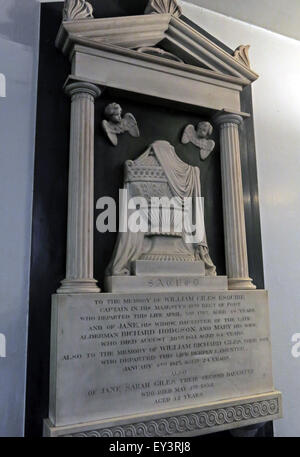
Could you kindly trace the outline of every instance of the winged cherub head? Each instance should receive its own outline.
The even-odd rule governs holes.
[[[202,160],[207,159],[213,150],[215,146],[215,142],[209,138],[213,131],[213,127],[209,122],[205,121],[201,121],[195,126],[191,124],[187,125],[184,130],[181,142],[184,144],[187,144],[191,142],[193,145],[200,149],[200,156]]]
[[[107,119],[112,122],[116,124],[120,123],[122,120],[122,109],[120,105],[116,103],[111,103],[105,108],[105,112],[104,113]]]
[[[208,122],[203,122],[203,121],[198,123],[196,132],[199,139],[200,138],[206,138],[212,134],[213,130],[213,129],[212,125]]]
[[[102,125],[103,129],[111,143],[115,146],[119,145],[118,144],[118,135],[128,132],[131,136],[136,138],[140,136],[140,134],[137,122],[134,116],[130,113],[126,113],[122,116],[123,111],[120,105],[116,103],[111,103],[105,108],[104,115],[107,118],[102,121]]]

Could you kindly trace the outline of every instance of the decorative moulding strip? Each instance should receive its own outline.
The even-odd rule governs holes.
[[[279,409],[278,399],[264,401],[236,406],[201,412],[202,413],[170,417],[154,421],[142,422],[130,425],[111,428],[107,428],[70,435],[68,436],[87,437],[128,437],[132,436],[153,437],[161,437],[198,430],[208,429],[213,427],[220,426],[227,424],[242,423],[243,421],[271,416],[278,413]]]
[[[235,401],[220,402],[211,406],[204,407],[199,411],[175,413],[163,417],[110,426],[94,423],[89,426],[86,423],[79,426],[72,426],[57,428],[53,427],[49,421],[45,421],[45,435],[56,436],[81,437],[151,437],[184,436],[201,435],[220,430],[235,428],[276,419],[282,416],[281,396],[280,392],[275,391],[270,394],[261,395],[245,398],[245,400]]]

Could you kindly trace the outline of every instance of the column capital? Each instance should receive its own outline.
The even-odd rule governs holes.
[[[82,81],[78,82],[74,82],[69,84],[65,87],[65,93],[71,97],[72,97],[77,94],[86,94],[90,95],[94,98],[96,98],[100,96],[101,95],[101,91],[98,86],[94,85],[94,84]]]
[[[228,123],[231,124],[241,125],[243,122],[243,117],[237,114],[232,113],[228,113],[220,112],[221,113],[217,113],[213,118],[213,122],[218,126],[221,126]]]

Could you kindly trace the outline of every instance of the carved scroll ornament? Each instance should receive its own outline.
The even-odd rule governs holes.
[[[235,50],[234,55],[234,57],[235,59],[249,68],[250,68],[250,66],[249,51],[250,45],[241,45]]]
[[[182,10],[180,6],[178,4],[176,0],[149,0],[149,2],[146,8],[145,13],[146,14],[156,13],[161,14],[171,14],[176,17],[180,17],[182,14]]]
[[[63,15],[63,21],[81,20],[84,19],[93,18],[93,8],[91,4],[85,0],[65,0],[64,4]]]

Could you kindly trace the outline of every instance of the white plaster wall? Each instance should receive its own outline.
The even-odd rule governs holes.
[[[300,436],[300,358],[294,358],[291,353],[292,345],[291,339],[293,334],[300,333],[300,295],[299,291],[300,277],[300,147],[300,42],[196,6],[183,2],[184,14],[209,32],[234,49],[241,44],[251,44],[250,56],[252,68],[261,75],[258,81],[253,86],[256,139],[262,232],[266,287],[269,291],[270,299],[274,376],[275,386],[283,392],[284,419],[275,422],[275,432],[277,436]]]
[[[264,28],[299,40],[300,36],[299,25],[300,3],[299,0],[251,0],[249,1],[243,0],[187,0],[188,2],[207,9],[244,21],[248,23],[257,25]]]
[[[28,304],[32,202],[34,157],[35,124],[39,21],[39,4],[34,0],[0,0],[0,157],[0,436],[22,436],[24,427],[25,391],[27,339]]]

